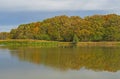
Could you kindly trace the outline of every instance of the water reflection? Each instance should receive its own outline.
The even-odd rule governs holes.
[[[36,64],[37,65],[42,65],[50,67],[56,69],[64,70],[65,71],[70,69],[73,70],[79,70],[83,68],[92,70],[97,71],[101,71],[118,72],[116,71],[120,70],[120,50],[119,48],[107,47],[108,48],[102,47],[97,47],[91,48],[93,47],[88,48],[82,47],[84,48],[17,48],[16,51],[11,51],[11,55],[14,57],[16,57],[21,61],[25,61]]]

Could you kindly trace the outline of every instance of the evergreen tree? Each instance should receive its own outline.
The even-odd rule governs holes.
[[[79,39],[76,34],[74,34],[73,39],[73,44],[77,44],[79,41]]]

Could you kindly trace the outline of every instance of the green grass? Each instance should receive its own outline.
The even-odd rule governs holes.
[[[33,46],[46,47],[58,47],[58,42],[54,41],[45,41],[31,40],[3,40],[5,41],[0,41],[0,45],[9,46]]]
[[[9,46],[29,46],[34,47],[32,46],[39,47],[73,47],[74,45],[72,42],[63,42],[51,41],[37,40],[31,40],[27,39],[29,40],[0,40],[0,45]],[[80,42],[76,44],[75,46],[79,47],[90,46],[103,46],[107,47],[114,46],[120,46],[120,42]]]

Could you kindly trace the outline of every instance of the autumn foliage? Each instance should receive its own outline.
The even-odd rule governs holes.
[[[78,16],[64,16],[66,15],[58,16],[54,16],[56,17],[46,19],[40,22],[35,22],[27,24],[23,24],[19,26],[15,29],[12,29],[10,32],[10,37],[8,38],[15,39],[31,39],[44,40],[61,41],[73,41],[73,38],[75,34],[77,39],[78,38],[79,41],[120,41],[120,16],[115,14],[109,14],[107,15],[99,15],[87,16],[83,18],[82,18]]]

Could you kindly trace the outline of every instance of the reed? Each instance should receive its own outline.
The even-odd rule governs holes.
[[[46,41],[32,40],[7,40],[5,41],[0,41],[0,45],[7,46],[33,46],[46,47],[58,47],[58,42],[54,41]]]
[[[65,42],[51,41],[37,40],[31,40],[27,39],[29,40],[0,40],[0,46],[32,46],[47,47],[74,47],[74,44],[71,42]],[[120,46],[120,42],[78,42],[75,46],[79,47],[83,47],[88,46],[86,47],[93,46],[102,46],[106,47],[115,46]]]

